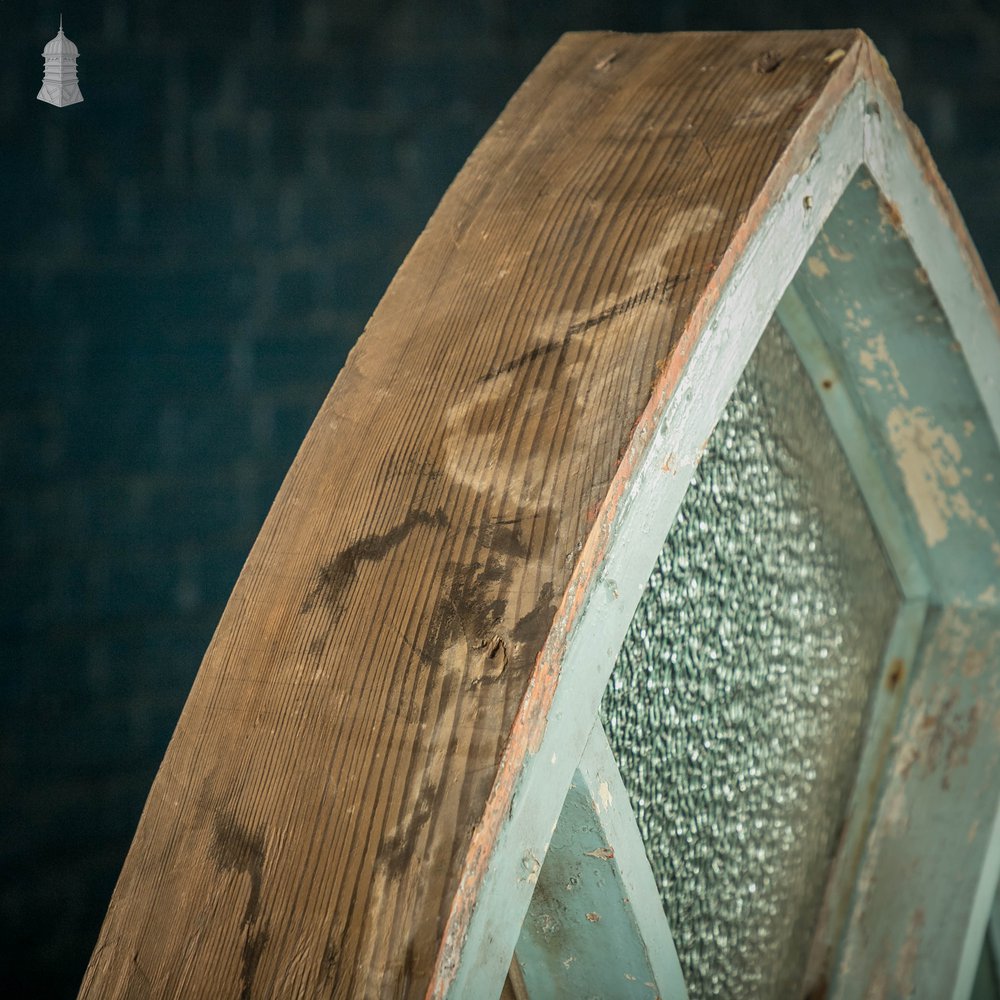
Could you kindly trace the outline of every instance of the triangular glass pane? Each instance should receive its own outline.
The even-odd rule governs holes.
[[[901,598],[860,495],[808,376],[780,325],[772,320],[715,429],[639,604],[604,697],[602,713],[663,900],[692,1000],[705,997],[752,998],[792,997],[800,987],[828,870],[857,768],[872,685]]]

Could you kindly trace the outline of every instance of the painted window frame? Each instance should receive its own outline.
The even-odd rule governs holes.
[[[618,514],[606,554],[568,641],[544,737],[526,768],[514,808],[500,833],[494,856],[507,862],[490,865],[448,990],[438,995],[457,997],[499,995],[554,827],[531,806],[537,796],[549,799],[580,780],[591,790],[614,786],[610,800],[593,799],[601,825],[633,846],[639,831],[620,780],[608,781],[609,745],[597,718],[601,697],[663,538],[667,537],[702,450],[769,320],[777,313],[818,389],[831,377],[831,361],[794,285],[797,272],[855,174],[864,167],[898,214],[897,220],[938,299],[951,332],[966,360],[994,440],[1000,437],[1000,347],[990,313],[955,234],[932,195],[907,133],[872,79],[859,80],[831,117],[805,170],[793,178],[756,231],[689,358],[679,382],[641,456]],[[900,585],[903,599],[885,654],[844,837],[828,882],[824,913],[807,979],[833,975],[831,996],[853,996],[907,982],[920,984],[919,995],[967,998],[971,992],[1000,872],[1000,813],[996,803],[972,811],[986,820],[965,925],[946,932],[952,955],[915,953],[913,915],[922,913],[920,886],[914,885],[896,907],[903,925],[890,944],[897,952],[894,968],[847,961],[844,953],[858,948],[866,901],[857,883],[879,837],[878,817],[904,765],[896,751],[906,686],[893,682],[901,668],[907,679],[922,656],[924,677],[948,674],[956,664],[929,647],[928,618],[934,596],[933,583],[895,517],[896,503],[848,400],[838,393],[820,392],[833,428],[847,456]],[[658,997],[687,996],[666,923],[648,908],[656,885],[644,853],[615,849],[622,880],[632,887],[633,927],[649,960]],[[547,994],[537,983],[528,993],[533,999]],[[607,906],[622,905],[612,891]]]

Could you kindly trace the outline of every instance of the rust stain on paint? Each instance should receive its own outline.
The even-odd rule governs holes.
[[[878,206],[880,218],[879,228],[883,232],[890,230],[897,236],[901,236],[903,228],[902,217],[897,205],[880,193],[878,199]]]
[[[905,665],[902,659],[897,657],[893,659],[888,673],[886,679],[886,687],[891,692],[895,691],[898,687],[905,674]]]

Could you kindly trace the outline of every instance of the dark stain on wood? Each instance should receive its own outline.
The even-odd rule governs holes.
[[[385,869],[392,880],[400,878],[407,869],[415,847],[416,838],[420,830],[431,818],[437,789],[425,784],[400,831],[385,838],[380,845],[377,856],[377,864]]]
[[[554,589],[551,582],[547,582],[541,589],[538,602],[532,610],[519,619],[513,630],[513,637],[516,641],[533,647],[540,644],[547,635],[556,611],[554,600]]]
[[[570,325],[567,330],[567,335],[572,336],[589,330],[653,300],[664,301],[671,290],[691,277],[693,272],[682,275],[669,276],[659,280],[617,302],[585,320],[578,321]]]
[[[499,631],[508,607],[508,593],[516,563],[528,555],[527,545],[517,526],[525,518],[541,517],[541,511],[528,515],[518,514],[502,521],[484,517],[479,525],[478,539],[485,553],[481,561],[470,564],[452,561],[446,566],[445,573],[448,583],[432,612],[425,641],[420,647],[403,634],[403,642],[425,663],[439,667],[444,650],[457,641],[464,641],[469,654],[488,649],[493,660],[498,652],[503,654],[503,670],[490,672],[494,680],[505,670],[508,662],[506,641]],[[489,679],[481,676],[472,680],[476,685]]]
[[[534,347],[480,377],[477,381],[484,383],[491,381],[503,375],[511,372],[533,361],[559,351],[565,346],[565,338],[559,340],[551,341]]]
[[[486,383],[539,359],[562,350],[572,338],[652,301],[664,302],[671,291],[698,273],[706,273],[702,271],[691,271],[685,274],[666,277],[647,286],[591,316],[568,325],[562,337],[531,348],[480,377],[478,382]]]
[[[241,987],[241,1000],[250,1000],[258,963],[269,936],[266,923],[258,926],[263,868],[266,851],[265,837],[262,829],[252,833],[229,812],[225,811],[216,815],[210,855],[219,873],[234,871],[249,877],[249,894],[243,918],[245,936],[242,952]]]
[[[472,680],[471,686],[474,688],[483,685],[498,684],[504,680],[504,676],[509,660],[509,656],[506,642],[500,634],[495,634],[475,644],[475,650],[483,654],[483,672]]]
[[[446,528],[448,521],[442,510],[433,513],[420,510],[411,510],[402,523],[382,534],[369,534],[359,539],[322,565],[318,570],[313,588],[302,603],[301,612],[306,614],[314,610],[317,604],[322,604],[331,611],[331,624],[335,625],[342,615],[345,601],[345,592],[357,577],[359,563],[363,561],[379,561],[398,545],[419,525],[434,525]]]
[[[229,812],[225,810],[216,816],[210,855],[219,873],[233,871],[247,875],[250,880],[250,892],[244,917],[245,923],[252,923],[258,920],[263,866],[266,852],[266,846],[263,831],[252,833]]]
[[[254,980],[260,958],[269,939],[269,935],[266,923],[255,929],[249,925],[246,929],[246,938],[242,953],[241,986],[241,1000],[251,1000]]]
[[[332,931],[323,953],[321,967],[321,980],[330,983],[335,982],[339,965],[339,956],[340,952]]]

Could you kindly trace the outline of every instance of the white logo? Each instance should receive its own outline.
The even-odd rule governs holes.
[[[44,74],[42,86],[36,99],[61,107],[82,102],[83,98],[78,85],[76,63],[78,56],[78,47],[63,34],[62,18],[60,14],[59,34],[46,44],[43,51],[44,67]]]

